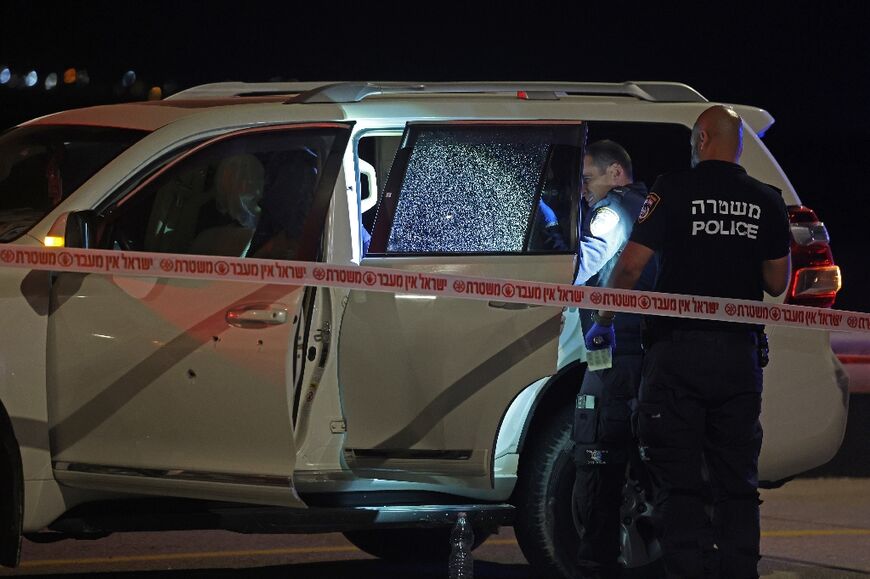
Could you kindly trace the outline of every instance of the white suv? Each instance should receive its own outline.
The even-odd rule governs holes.
[[[569,578],[578,539],[569,509],[573,472],[568,446],[573,405],[585,366],[581,358],[556,368],[562,309],[418,295],[238,282],[31,271],[0,267],[0,293],[5,320],[0,357],[0,495],[2,564],[17,565],[21,534],[34,538],[86,537],[123,530],[218,527],[243,532],[343,531],[361,549],[386,558],[446,556],[448,528],[458,511],[470,511],[480,541],[502,524],[512,524],[529,562]],[[536,210],[541,197],[555,210],[570,246],[577,247],[580,168],[585,140],[614,139],[630,150],[640,180],[688,164],[690,126],[709,102],[688,86],[674,83],[639,83],[299,84],[216,84],[193,88],[160,102],[102,106],[58,113],[22,124],[0,136],[0,242],[36,247],[59,232],[67,246],[372,266],[402,270],[571,283],[578,255],[551,248]],[[766,370],[761,478],[773,485],[834,456],[845,430],[847,383],[825,331],[802,331],[770,328],[771,364]],[[735,106],[746,122],[743,163],[750,174],[781,189],[793,216],[795,274],[786,301],[831,306],[838,280],[824,227],[801,201],[760,138],[774,120],[763,109]],[[649,513],[633,485],[626,486],[624,564],[639,567],[656,556],[653,540],[635,525]]]

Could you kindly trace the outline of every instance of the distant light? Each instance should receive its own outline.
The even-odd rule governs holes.
[[[121,82],[124,87],[127,88],[131,86],[136,80],[136,75],[133,70],[129,70],[123,74]]]
[[[31,70],[26,74],[24,78],[24,82],[27,87],[31,87],[35,86],[38,81],[38,75],[35,70]]]
[[[75,84],[77,77],[77,72],[75,68],[69,68],[64,71],[63,76],[63,82],[66,84]]]
[[[161,87],[157,86],[153,86],[148,90],[147,100],[162,100],[162,91]]]
[[[58,75],[53,72],[47,75],[44,85],[46,90],[52,90],[57,86],[58,82]]]
[[[11,78],[12,74],[10,68],[3,66],[5,67],[0,68],[0,84],[7,84]]]
[[[84,70],[78,70],[76,74],[76,83],[83,85],[88,85],[90,81],[88,71],[83,69]]]

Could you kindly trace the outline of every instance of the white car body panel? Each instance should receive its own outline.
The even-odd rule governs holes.
[[[440,449],[468,449],[472,454],[464,461],[462,474],[477,480],[476,486],[491,487],[492,449],[487,450],[508,404],[525,385],[549,374],[555,363],[560,308],[542,307],[511,309],[500,307],[496,297],[492,302],[373,292],[351,291],[338,340],[339,374],[348,426],[346,448],[377,454],[377,478],[449,477],[458,474],[455,461],[396,456],[392,449],[423,453]],[[409,258],[374,258],[364,260],[363,265],[398,268],[402,270],[516,279],[518,274],[533,281],[569,280],[573,267],[573,255],[556,256]],[[371,462],[357,457],[359,472],[372,472]],[[373,390],[362,387],[368,382],[379,386]]]
[[[291,491],[295,450],[290,423],[291,392],[287,343],[291,343],[297,325],[290,322],[255,330],[230,326],[225,319],[226,313],[255,303],[282,309],[291,319],[298,310],[303,289],[249,283],[59,274],[54,286],[59,299],[50,321],[48,351],[49,428],[52,435],[52,452],[58,481],[76,487],[83,476],[89,489],[101,488],[101,475],[106,476],[108,491],[120,486],[113,479],[122,474],[155,478],[143,487],[162,494],[180,484],[197,488],[192,496],[305,506]],[[235,485],[249,487],[249,492],[224,490]],[[217,489],[214,495],[203,490],[210,485]]]

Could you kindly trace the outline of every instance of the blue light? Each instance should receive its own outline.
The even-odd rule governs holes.
[[[122,75],[122,80],[121,82],[124,87],[127,88],[133,85],[136,80],[136,74],[133,70],[129,70]]]
[[[25,75],[24,80],[26,86],[31,87],[35,86],[38,81],[38,75],[35,70],[31,70]]]
[[[11,71],[8,67],[4,67],[0,68],[0,84],[7,84],[11,78]]]

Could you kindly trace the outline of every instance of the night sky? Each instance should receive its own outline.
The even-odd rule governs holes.
[[[565,6],[535,2],[419,3],[360,2],[344,5],[319,1],[299,2],[155,0],[45,2],[4,0],[0,6],[0,67],[60,71],[71,66],[88,69],[91,85],[87,90],[0,89],[0,129],[53,110],[136,98],[116,86],[125,70],[133,69],[144,86],[185,86],[225,80],[556,80],[589,81],[662,80],[686,82],[711,100],[756,105],[768,109],[778,121],[764,138],[806,204],[816,209],[830,229],[835,257],[845,273],[837,308],[870,311],[870,274],[868,267],[870,209],[865,174],[870,156],[870,118],[866,104],[870,96],[870,30],[865,2],[789,2],[717,3],[716,9],[699,3],[564,2]]]

